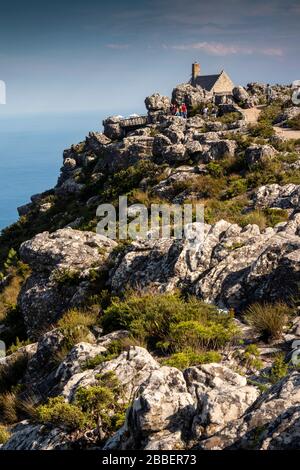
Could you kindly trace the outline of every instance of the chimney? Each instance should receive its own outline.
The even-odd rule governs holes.
[[[194,85],[196,84],[196,80],[197,78],[200,74],[200,64],[195,62],[195,63],[192,64],[192,85]]]

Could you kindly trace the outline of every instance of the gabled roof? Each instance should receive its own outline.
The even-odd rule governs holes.
[[[208,91],[210,91],[216,83],[223,72],[221,72],[221,73],[213,75],[201,75],[196,78],[195,83],[197,85]]]

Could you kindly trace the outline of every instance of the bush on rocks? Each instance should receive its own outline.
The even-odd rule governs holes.
[[[151,349],[158,348],[173,351],[181,351],[185,349],[187,342],[194,350],[205,350],[224,346],[227,342],[231,341],[237,332],[233,320],[233,314],[219,311],[216,307],[205,303],[194,297],[189,297],[186,301],[177,293],[165,293],[161,294],[145,293],[128,293],[123,300],[113,299],[111,306],[106,309],[102,320],[102,324],[106,332],[118,329],[127,329],[137,338],[148,345]]]
[[[251,326],[267,340],[273,340],[278,339],[283,335],[284,328],[287,324],[293,310],[286,304],[280,301],[273,304],[271,303],[255,303],[248,308],[245,315],[245,319],[250,326]]]

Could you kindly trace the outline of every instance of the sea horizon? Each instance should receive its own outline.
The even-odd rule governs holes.
[[[30,202],[30,196],[44,191],[56,185],[62,163],[63,151],[72,145],[84,140],[90,131],[102,131],[102,122],[107,116],[121,113],[116,110],[109,111],[93,111],[49,113],[34,113],[0,116],[0,230],[18,221],[17,207]],[[125,117],[131,113],[127,110],[120,110]]]

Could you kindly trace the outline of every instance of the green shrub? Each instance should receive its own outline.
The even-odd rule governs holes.
[[[65,349],[69,350],[75,345],[83,341],[90,342],[91,336],[89,328],[97,323],[98,319],[98,315],[97,311],[90,310],[69,309],[57,323],[57,327],[61,330],[65,338],[64,343]]]
[[[97,376],[98,384],[85,388],[81,387],[77,389],[73,403],[67,403],[62,396],[50,398],[47,403],[38,407],[35,414],[35,418],[40,422],[63,428],[72,431],[78,430],[80,431],[97,427],[100,440],[104,439],[115,432],[123,423],[125,419],[125,412],[128,405],[121,400],[122,396],[122,388],[116,376],[113,372],[108,372]]]
[[[190,350],[186,350],[172,355],[167,359],[163,360],[163,365],[167,365],[173,367],[183,370],[189,367],[198,365],[203,364],[215,362],[221,362],[221,356],[218,352],[214,351],[209,351],[201,353],[197,353]]]
[[[232,198],[241,194],[245,193],[247,190],[247,183],[245,179],[240,178],[236,178],[230,181],[228,189],[226,191],[226,197],[228,198]]]
[[[7,350],[7,355],[9,355],[17,352],[19,349],[31,344],[31,341],[28,339],[20,341],[20,340],[17,336],[16,339],[14,343],[10,345],[8,349]]]
[[[185,328],[192,337],[195,333],[192,328],[197,327],[195,343],[197,347],[216,347],[230,341],[235,333],[234,324],[231,313],[219,312],[215,306],[204,303],[195,297],[191,297],[186,300],[177,293],[171,293],[155,294],[151,293],[129,292],[123,300],[113,299],[112,304],[105,310],[102,321],[104,332],[108,332],[120,329],[128,329],[134,337],[147,344],[151,348],[161,347],[164,343],[164,350],[169,346],[174,351],[181,347],[185,348],[187,344],[181,333]],[[187,322],[195,322],[191,325]]]
[[[209,174],[215,178],[218,178],[222,176],[223,174],[223,170],[221,165],[215,162],[211,162],[206,165],[206,168]]]
[[[253,224],[257,225],[261,229],[259,230],[264,230],[267,226],[267,219],[263,211],[259,210],[254,210],[243,216],[240,221],[240,225],[243,227],[247,226],[249,224]]]
[[[71,270],[66,268],[61,270],[56,270],[52,275],[52,279],[58,284],[64,286],[75,286],[79,284],[80,278],[80,273],[77,271]]]
[[[265,208],[263,211],[267,221],[267,225],[273,227],[279,223],[287,221],[289,216],[287,210],[274,208]]]
[[[251,305],[247,310],[245,316],[245,321],[266,339],[277,339],[281,337],[285,326],[286,326],[292,312],[291,308],[283,302],[280,301],[273,304],[269,303],[256,303]]]
[[[233,321],[233,316],[228,313],[218,312],[218,316],[214,316],[213,320],[207,320],[204,322],[194,320],[182,321],[176,324],[171,324],[169,339],[171,349],[180,351],[185,348],[187,343],[193,350],[199,350],[216,349],[224,347],[228,343],[232,341],[238,334],[238,330]]]
[[[58,397],[50,398],[45,405],[40,405],[37,409],[37,420],[43,423],[65,428],[71,431],[79,429],[82,430],[88,425],[88,421],[86,416],[79,407],[73,404],[66,403],[62,395]]]
[[[234,123],[242,118],[241,113],[237,112],[229,112],[231,113],[227,113],[217,119],[221,122],[224,124],[230,124]]]
[[[291,119],[287,122],[288,127],[289,127],[295,130],[300,130],[300,112],[298,115]]]
[[[10,433],[9,432],[5,426],[0,425],[0,446],[2,443],[2,445],[6,443],[10,437]]]
[[[273,124],[275,120],[282,112],[282,104],[279,102],[273,102],[273,103],[263,108],[259,116],[258,121],[258,122],[263,123]]]
[[[258,348],[256,344],[251,344],[246,347],[241,359],[244,365],[247,369],[253,369],[258,370],[262,368],[263,364],[260,358],[259,359],[260,353]]]
[[[87,360],[82,367],[83,370],[88,369],[93,369],[103,362],[106,362],[111,360],[119,356],[123,350],[123,346],[122,341],[118,340],[114,340],[116,341],[111,341],[111,342],[108,346],[106,351],[94,357]]]
[[[287,375],[289,368],[288,364],[285,361],[284,355],[282,354],[278,354],[274,361],[269,375],[269,379],[272,384],[276,383]]]
[[[275,131],[273,128],[272,124],[266,121],[261,121],[263,122],[259,122],[255,125],[253,125],[249,128],[249,132],[252,137],[259,137],[264,139],[268,139],[274,136],[275,135]]]

